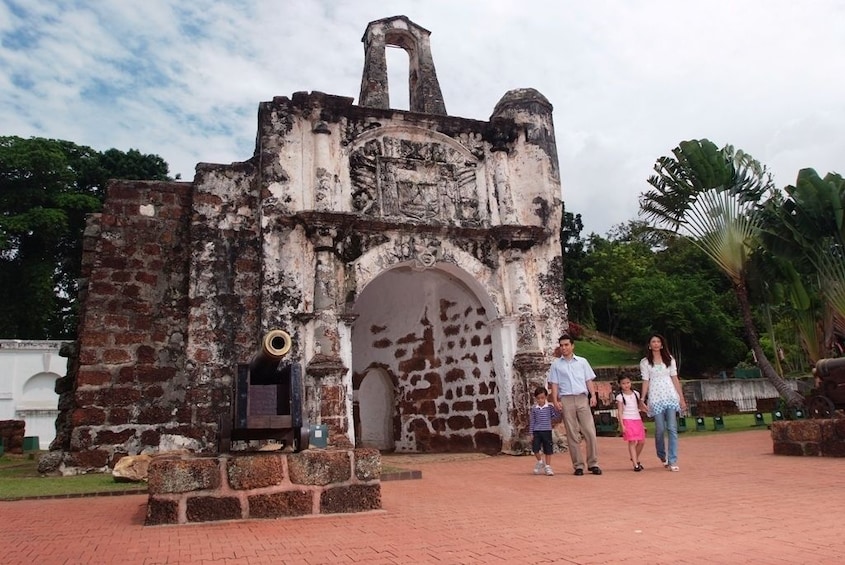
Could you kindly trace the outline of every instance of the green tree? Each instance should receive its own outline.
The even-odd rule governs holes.
[[[594,323],[592,311],[592,299],[587,279],[584,271],[586,254],[585,242],[581,235],[583,228],[581,214],[574,214],[564,210],[560,235],[563,261],[563,279],[569,320],[591,327]]]
[[[142,155],[135,149],[126,153],[113,149],[100,153],[88,147],[60,140],[0,136],[0,333],[3,337],[25,339],[72,338],[76,331],[77,280],[81,270],[82,236],[87,215],[100,209],[108,178],[167,180],[168,165],[157,155]]]
[[[776,371],[764,353],[752,314],[746,278],[746,268],[750,256],[759,244],[758,238],[762,216],[757,213],[762,201],[774,188],[770,175],[763,166],[749,155],[730,146],[719,149],[710,140],[683,141],[672,152],[672,156],[659,157],[654,167],[655,173],[647,180],[653,188],[642,195],[640,200],[641,214],[658,228],[689,236],[729,279],[739,305],[747,339],[762,373],[774,386],[789,405],[802,405],[804,400]]]
[[[767,204],[767,221],[764,225],[764,238],[767,248],[780,257],[792,283],[793,301],[798,311],[804,318],[799,326],[811,361],[833,353],[834,321],[845,322],[845,178],[830,172],[823,179],[812,168],[799,171],[795,185],[785,187],[786,198],[772,198]],[[822,297],[823,305],[813,299],[816,294]]]
[[[653,267],[654,255],[651,249],[641,241],[633,241],[622,239],[607,239],[592,233],[588,241],[583,273],[588,279],[589,294],[592,300],[592,309],[597,329],[611,335],[617,335],[624,316],[622,299],[624,287],[631,278],[641,276]],[[617,237],[623,234],[617,233]]]

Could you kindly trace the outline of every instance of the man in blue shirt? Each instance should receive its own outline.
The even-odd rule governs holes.
[[[584,358],[574,355],[574,344],[570,335],[563,335],[558,339],[561,356],[552,363],[548,379],[551,386],[551,395],[555,408],[562,412],[568,439],[569,451],[576,477],[584,474],[585,468],[595,475],[601,475],[602,471],[598,465],[596,432],[591,408],[596,405],[597,397],[594,382],[596,376],[588,361]],[[587,459],[585,464],[580,445],[580,434],[586,441]]]

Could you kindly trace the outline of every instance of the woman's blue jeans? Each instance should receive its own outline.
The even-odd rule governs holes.
[[[657,457],[664,461],[673,466],[677,461],[677,446],[678,442],[677,419],[677,410],[669,408],[654,415],[655,429],[655,442]],[[666,435],[668,435],[668,458],[666,450]]]

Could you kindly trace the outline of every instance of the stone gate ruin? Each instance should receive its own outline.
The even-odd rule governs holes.
[[[198,163],[193,182],[112,182],[102,213],[91,217],[86,233],[79,342],[63,389],[55,450],[61,450],[67,467],[103,468],[125,455],[176,447],[214,453],[218,418],[229,410],[236,365],[248,362],[266,331],[281,327],[294,337],[291,355],[303,366],[305,409],[310,423],[327,424],[332,445],[364,445],[405,452],[521,450],[527,429],[528,387],[544,381],[550,354],[565,322],[565,306],[559,281],[560,243],[560,184],[551,104],[535,89],[511,90],[500,99],[487,122],[448,116],[430,52],[429,32],[401,15],[369,23],[364,36],[365,60],[360,99],[302,91],[259,104],[256,149],[250,160],[229,165]],[[409,54],[410,111],[389,109],[385,46],[398,46]]]

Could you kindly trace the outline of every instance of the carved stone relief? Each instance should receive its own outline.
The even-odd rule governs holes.
[[[480,209],[476,174],[477,162],[464,152],[434,140],[416,141],[387,136],[368,141],[351,153],[349,159],[352,184],[352,209],[358,213],[382,218],[431,224],[448,224],[471,227],[481,226],[487,218],[486,210]]]

